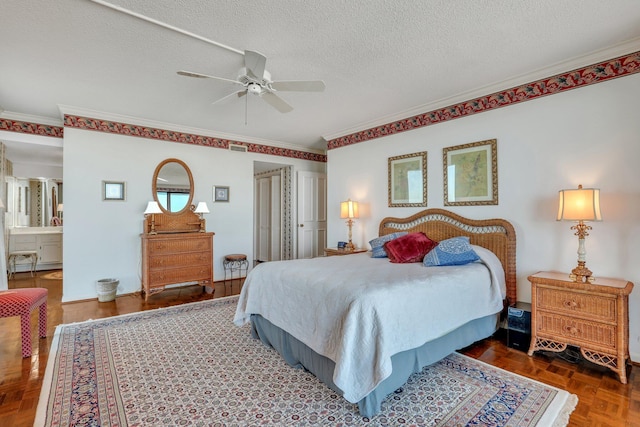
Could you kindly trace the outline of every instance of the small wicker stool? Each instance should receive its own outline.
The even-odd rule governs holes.
[[[44,288],[25,288],[23,289],[15,289],[0,291],[0,318],[17,316],[21,316],[21,330],[22,352],[23,358],[30,357],[32,353],[31,330],[31,312],[37,307],[39,307],[39,337],[44,339],[47,335],[47,304],[48,290]]]
[[[27,250],[25,251],[14,251],[10,252],[8,256],[9,278],[10,280],[16,271],[16,260],[22,258],[30,260],[30,270],[32,278],[36,269],[37,264],[38,256],[36,251],[31,251]]]
[[[245,254],[232,254],[224,256],[223,265],[225,272],[224,286],[225,288],[225,296],[227,293],[227,276],[229,275],[230,288],[231,292],[233,291],[232,286],[233,288],[234,273],[238,272],[238,278],[240,282],[240,289],[242,284],[242,278],[246,277],[247,272],[249,263]],[[244,270],[244,276],[242,274]]]

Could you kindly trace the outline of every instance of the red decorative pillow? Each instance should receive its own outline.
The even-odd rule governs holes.
[[[425,255],[437,246],[438,242],[433,241],[426,236],[423,232],[414,232],[388,242],[384,244],[385,251],[387,252],[389,258],[392,263],[405,263],[422,262]]]

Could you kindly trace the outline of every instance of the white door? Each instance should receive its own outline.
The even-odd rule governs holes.
[[[270,235],[271,230],[270,229],[270,178],[260,178],[256,184],[256,197],[257,201],[256,212],[256,253],[255,258],[260,261],[269,261],[270,259],[269,249]]]
[[[323,255],[326,244],[327,237],[326,200],[326,174],[313,172],[298,172],[297,185],[298,191],[297,226],[298,224],[297,243],[297,258],[311,258]]]

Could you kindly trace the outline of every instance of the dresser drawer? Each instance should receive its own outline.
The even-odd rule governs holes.
[[[192,252],[211,251],[211,238],[200,238],[196,239],[190,238],[192,239],[170,239],[154,241],[150,241],[148,244],[150,255],[172,254],[180,252]]]
[[[559,339],[572,344],[589,346],[594,344],[600,347],[607,347],[610,351],[615,353],[617,350],[617,344],[616,335],[617,329],[615,325],[605,324],[574,318],[570,318],[552,313],[541,311],[537,313],[536,335],[540,337],[545,336],[558,340]]]
[[[180,268],[169,268],[149,271],[150,280],[149,288],[162,287],[168,284],[182,283],[200,281],[210,281],[212,277],[212,268],[208,265],[203,265],[199,266],[191,266]]]
[[[176,267],[182,267],[186,265],[192,266],[197,265],[206,265],[212,263],[212,256],[211,252],[190,252],[186,253],[180,253],[168,255],[149,256],[149,268],[152,269]]]
[[[565,314],[572,317],[581,317],[587,319],[598,321],[615,323],[616,319],[616,297],[590,294],[545,287],[539,286],[537,289],[537,308],[541,310],[549,310],[559,314]]]

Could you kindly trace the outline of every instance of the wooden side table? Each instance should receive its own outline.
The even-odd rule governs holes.
[[[626,367],[629,357],[629,330],[628,297],[634,285],[626,280],[603,278],[596,278],[593,283],[574,282],[569,279],[568,274],[556,272],[539,272],[528,277],[532,287],[531,343],[528,353],[530,357],[537,350],[559,352],[564,351],[569,344],[579,347],[584,358],[596,364],[607,367],[618,374],[621,383],[627,384]]]
[[[362,248],[358,248],[351,250],[335,248],[324,248],[325,256],[347,255],[349,255],[359,253],[367,252],[367,249]]]

